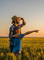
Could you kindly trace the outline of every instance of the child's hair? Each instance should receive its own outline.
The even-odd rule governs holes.
[[[17,30],[21,27],[15,26],[13,30],[13,34],[16,34],[16,30]]]
[[[13,35],[16,34],[16,31],[13,31]]]

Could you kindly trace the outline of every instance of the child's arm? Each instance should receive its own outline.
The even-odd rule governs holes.
[[[34,31],[29,31],[25,33],[24,32],[24,36],[25,36],[34,32],[38,32],[40,30],[32,30]],[[14,37],[19,38],[21,38],[21,35],[17,34],[12,36],[14,39]]]
[[[34,31],[29,31],[25,33],[24,32],[24,36],[25,36],[34,32],[38,32],[40,30],[32,30]]]

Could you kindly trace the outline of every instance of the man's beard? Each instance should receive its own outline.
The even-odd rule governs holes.
[[[19,23],[16,19],[16,23],[19,24]]]
[[[19,22],[16,23],[19,24]]]

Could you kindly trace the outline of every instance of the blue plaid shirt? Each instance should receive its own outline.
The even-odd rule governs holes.
[[[9,37],[11,40],[13,35],[10,33],[13,32],[13,29],[16,25],[13,24],[10,28],[9,31]],[[26,24],[24,23],[17,26],[21,27]],[[20,33],[21,35],[21,30]]]

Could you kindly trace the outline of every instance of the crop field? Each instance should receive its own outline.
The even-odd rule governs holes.
[[[0,38],[0,60],[44,60],[44,38],[23,38],[22,41],[22,52],[20,57],[19,55],[17,59],[17,55],[16,57],[13,53],[10,52],[9,45],[10,41],[9,43],[9,38]]]

